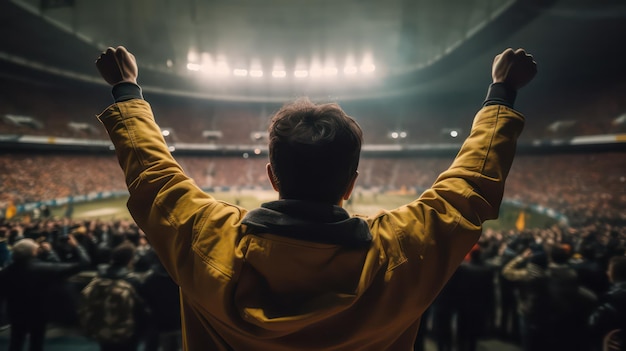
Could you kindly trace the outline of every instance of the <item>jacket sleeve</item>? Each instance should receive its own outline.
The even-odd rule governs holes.
[[[413,273],[425,286],[420,292],[427,298],[436,295],[480,237],[484,221],[497,218],[504,190],[505,182],[515,154],[517,139],[523,128],[524,118],[520,113],[505,105],[486,105],[475,116],[471,131],[450,167],[441,174],[432,186],[413,202],[394,210],[386,212],[374,225],[386,227],[382,232],[393,232],[399,239],[400,244]]]
[[[155,122],[150,105],[144,100],[136,98],[115,103],[106,109],[99,117],[109,134],[115,148],[119,163],[124,173],[130,196],[127,204],[129,211],[138,225],[145,233],[152,246],[172,278],[181,286],[189,287],[203,279],[194,279],[194,274],[202,274],[200,267],[207,267],[193,251],[194,230],[199,222],[206,221],[210,213],[210,220],[220,222],[216,227],[236,227],[235,222],[240,220],[239,208],[219,202],[201,190],[183,171],[181,167],[172,156],[158,126]],[[222,242],[217,233],[203,233],[210,245]]]
[[[518,266],[525,260],[521,255],[516,257],[509,262],[505,265],[502,271],[502,275],[508,280],[513,281],[529,281],[532,277],[529,269],[525,268],[518,268]]]

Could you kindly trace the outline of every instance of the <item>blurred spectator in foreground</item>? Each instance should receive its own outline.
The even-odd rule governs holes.
[[[485,264],[482,256],[483,252],[479,246],[475,245],[474,249],[469,254],[470,260],[462,264],[455,273],[455,277],[458,281],[459,287],[464,290],[457,295],[460,299],[457,319],[458,351],[476,351],[477,340],[485,334],[485,329],[489,324],[488,319],[492,314],[495,288],[494,285],[494,269]]]
[[[99,343],[101,351],[136,351],[147,321],[147,315],[144,302],[138,294],[140,280],[133,271],[133,267],[135,256],[135,247],[132,243],[127,241],[119,245],[112,251],[110,264],[101,265],[98,270],[98,275],[82,290],[83,300],[79,309],[79,317],[82,328],[86,335]]]
[[[608,292],[601,298],[600,302],[591,315],[589,320],[593,344],[593,350],[603,351],[608,350],[624,350],[626,347],[625,337],[626,329],[626,256],[614,256],[609,263],[608,274],[611,286]]]
[[[6,297],[7,301],[9,321],[11,325],[10,343],[9,351],[21,351],[28,335],[30,335],[29,351],[41,351],[43,348],[46,326],[48,320],[47,305],[54,302],[48,300],[48,292],[54,285],[62,282],[67,278],[79,272],[90,263],[88,256],[71,235],[67,238],[69,245],[73,246],[79,254],[80,262],[73,263],[44,262],[37,258],[40,250],[40,245],[32,239],[22,239],[15,244],[12,249],[12,263],[5,269],[0,272],[0,294]]]
[[[432,330],[434,339],[437,346],[437,351],[452,351],[454,347],[455,341],[453,331],[453,327],[454,315],[458,312],[458,308],[461,294],[465,293],[463,287],[459,285],[460,282],[458,278],[459,274],[458,269],[452,276],[436,298],[430,308],[432,315]]]
[[[144,300],[151,313],[151,316],[148,327],[145,351],[177,351],[181,344],[181,325],[179,295],[179,288],[171,278],[154,252],[149,250],[143,257],[148,258],[152,261],[151,269],[145,278],[144,283],[140,286],[139,293]]]
[[[542,246],[532,245],[528,249],[508,263],[503,270],[503,275],[506,279],[519,282],[519,299],[518,303],[521,325],[522,346],[525,351],[572,350],[587,351],[589,347],[586,329],[586,319],[589,315],[595,301],[595,295],[589,291],[580,287],[575,270],[567,265],[569,257],[568,247],[558,245],[554,247],[550,253],[550,258]]]
[[[609,283],[607,276],[598,257],[597,250],[592,245],[588,245],[581,248],[579,253],[577,253],[571,263],[571,265],[576,271],[580,282],[583,286],[592,291],[599,296],[603,294],[607,291]]]

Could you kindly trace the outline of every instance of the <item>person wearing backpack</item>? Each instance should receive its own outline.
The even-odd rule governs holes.
[[[83,330],[86,335],[99,343],[101,351],[136,351],[147,319],[147,313],[144,308],[144,303],[137,292],[141,283],[139,279],[134,273],[132,268],[135,256],[135,246],[129,242],[124,242],[112,250],[110,264],[99,266],[98,274],[82,291],[82,301],[79,310],[79,319]]]
[[[143,257],[151,263],[150,269],[145,276],[138,292],[144,301],[150,312],[150,319],[146,326],[145,341],[145,346],[144,351],[178,351],[182,343],[181,336],[181,315],[179,300],[179,288],[169,275],[153,250],[149,250]]]

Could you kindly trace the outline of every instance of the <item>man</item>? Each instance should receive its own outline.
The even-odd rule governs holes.
[[[179,288],[169,275],[152,249],[143,256],[151,261],[151,269],[146,275],[143,282],[140,286],[138,292],[145,302],[150,312],[149,324],[146,333],[146,338],[145,351],[156,351],[160,349],[164,351],[176,351],[180,348],[181,332],[180,306],[179,303]]]
[[[105,264],[98,266],[98,274],[82,291],[83,300],[79,309],[79,318],[84,334],[98,341],[101,351],[136,351],[146,323],[147,316],[144,303],[137,292],[141,284],[139,277],[132,272],[136,253],[136,247],[130,242],[126,241],[114,248],[111,254],[110,264]]]
[[[128,208],[181,291],[184,349],[189,350],[410,350],[416,337],[421,316],[480,236],[482,222],[497,217],[506,178],[514,156],[517,139],[523,127],[524,117],[512,108],[517,90],[530,82],[536,73],[536,62],[522,50],[507,49],[495,58],[492,71],[493,82],[483,109],[476,116],[472,131],[451,167],[416,201],[392,211],[384,211],[373,217],[350,217],[341,206],[350,196],[355,183],[362,135],[360,127],[335,104],[316,105],[306,100],[285,106],[273,117],[270,128],[268,176],[280,199],[251,212],[217,200],[205,193],[185,174],[169,152],[147,102],[143,100],[137,82],[137,66],[133,55],[119,47],[107,49],[95,62],[102,76],[112,86],[115,102],[99,116],[113,143],[129,189]]]
[[[607,273],[611,284],[609,291],[600,299],[600,302],[591,315],[589,320],[593,342],[594,350],[623,350],[626,345],[625,339],[626,321],[626,256],[615,256],[610,259]]]
[[[495,278],[495,270],[492,266],[487,265],[483,258],[483,251],[477,244],[470,253],[469,261],[464,262],[459,268],[454,276],[457,280],[460,292],[459,295],[459,309],[457,318],[458,351],[475,351],[477,348],[477,343],[478,339],[485,336],[490,317],[493,309],[495,290],[494,282]]]
[[[595,302],[595,295],[580,286],[575,270],[565,264],[570,256],[562,245],[555,245],[548,253],[541,246],[535,246],[526,250],[503,267],[503,276],[509,280],[519,282],[518,304],[521,323],[522,346],[525,351],[537,351],[561,349],[587,351],[589,347],[589,340],[586,331],[586,321]]]
[[[41,248],[39,244],[30,238],[22,239],[15,244],[12,249],[12,263],[5,269],[0,272],[0,294],[6,297],[9,319],[11,330],[9,351],[21,351],[25,342],[26,337],[30,335],[30,351],[42,351],[45,335],[45,330],[48,319],[48,306],[56,302],[49,299],[50,293],[55,285],[63,282],[67,278],[79,272],[90,264],[90,260],[85,251],[77,242],[73,236],[69,234],[68,242],[76,251],[80,261],[76,263],[45,262],[37,258],[38,252],[42,250],[47,250],[49,246]]]

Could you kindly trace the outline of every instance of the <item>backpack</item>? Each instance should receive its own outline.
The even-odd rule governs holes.
[[[127,281],[123,279],[112,279],[96,277],[81,291],[81,301],[78,311],[79,322],[85,335],[99,342],[109,342],[113,343],[120,342],[130,339],[135,333],[136,322],[134,314],[137,302],[139,303],[137,294],[133,286]]]

